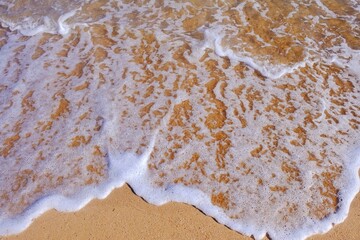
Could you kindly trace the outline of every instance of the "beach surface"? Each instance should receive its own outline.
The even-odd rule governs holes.
[[[152,1],[104,0],[46,1],[42,4],[32,4],[39,1],[0,0],[0,235],[21,233],[14,238],[25,239],[251,239],[246,237],[299,240],[318,233],[324,233],[347,218],[351,202],[350,218],[325,235],[311,239],[359,239],[359,196],[353,201],[360,188],[359,170],[360,164],[360,8],[356,1],[347,2],[332,0],[305,1],[266,0],[222,1],[204,0]]]
[[[177,203],[169,203],[159,207],[145,202],[144,200],[134,194],[129,186],[127,185],[115,190],[105,200],[94,200],[78,212],[66,213],[61,213],[54,210],[49,211],[36,219],[30,227],[20,234],[6,237],[0,237],[1,240],[40,239],[130,239],[155,239],[159,240],[166,239],[186,240],[191,239],[225,239],[250,240],[251,238],[242,235],[218,223],[210,217],[205,215],[194,207],[185,204]],[[314,236],[308,239],[315,240],[340,240],[344,239],[355,240],[359,239],[360,219],[360,195],[358,194],[352,203],[348,218],[341,224],[337,225],[326,234]]]

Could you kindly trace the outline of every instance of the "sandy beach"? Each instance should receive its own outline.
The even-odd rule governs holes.
[[[17,235],[4,237],[0,240],[17,239],[229,239],[248,240],[252,239],[218,223],[214,218],[246,233],[262,236],[267,232],[277,239],[294,239],[300,231],[311,229],[318,232],[345,216],[343,209],[359,188],[357,171],[360,166],[353,154],[359,145],[360,127],[360,72],[359,9],[357,3],[336,1],[314,1],[310,4],[302,1],[227,1],[97,1],[71,6],[68,0],[58,1],[58,11],[47,12],[57,1],[49,0],[38,6],[22,1],[14,0],[13,13],[0,2],[0,34],[0,144],[0,235],[9,231],[8,225],[18,227],[12,221],[28,214],[50,208],[77,210],[88,199],[96,198],[79,211],[65,213],[51,210],[36,218],[26,230]],[[312,240],[360,240],[360,193],[352,202],[349,215],[344,223],[337,225],[327,233],[308,238]],[[167,201],[174,200],[198,206],[212,216],[207,216],[194,206]],[[161,206],[150,205],[133,191],[154,203],[169,202]],[[109,196],[101,200],[111,190],[125,183],[131,184],[114,190]]]
[[[149,239],[166,240],[171,239],[178,240],[182,239],[186,240],[191,239],[225,239],[248,240],[252,239],[231,230],[220,224],[210,217],[205,215],[195,208],[185,204],[175,203],[171,203],[158,207],[147,203],[142,199],[134,194],[127,184],[121,188],[114,190],[105,200],[94,200],[78,212],[70,213],[60,213],[54,210],[49,211],[34,221],[32,225],[26,230],[20,234],[12,236],[0,238],[2,240],[39,239],[126,239],[130,240],[134,239]],[[351,206],[350,214],[344,223],[337,225],[326,234],[314,236],[308,239],[315,240],[341,240],[346,239],[351,240],[355,240],[359,239],[360,219],[360,195],[358,194]]]

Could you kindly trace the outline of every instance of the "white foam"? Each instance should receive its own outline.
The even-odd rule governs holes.
[[[338,212],[334,214],[315,225],[300,229],[288,236],[286,232],[274,232],[270,229],[262,228],[258,226],[250,224],[240,224],[227,216],[224,213],[221,209],[213,205],[207,195],[199,190],[179,185],[170,185],[163,188],[154,187],[149,180],[147,176],[147,161],[154,146],[156,137],[155,133],[150,145],[145,153],[140,156],[130,153],[114,153],[109,155],[109,177],[107,181],[95,187],[86,187],[76,194],[70,197],[66,197],[59,195],[51,195],[40,199],[22,214],[10,219],[0,220],[0,235],[9,235],[19,233],[27,228],[32,222],[36,218],[48,210],[53,209],[64,212],[70,212],[77,211],[82,208],[94,199],[104,199],[116,188],[123,186],[127,181],[137,194],[152,204],[161,205],[171,201],[187,203],[195,206],[206,214],[212,216],[219,222],[226,225],[235,230],[260,240],[268,233],[275,239],[300,239],[304,239],[314,234],[327,232],[332,228],[333,224],[337,224],[343,222],[347,216],[349,211],[351,202],[360,189],[360,181],[358,175],[358,170],[360,167],[360,149],[358,149],[351,154],[352,160],[344,171],[349,178],[347,184],[348,188],[341,191],[340,194],[342,201]]]
[[[109,176],[107,180],[97,186],[89,186],[85,187],[80,191],[74,195],[67,197],[60,195],[52,195],[44,197],[38,200],[22,214],[10,219],[0,219],[0,235],[9,235],[19,233],[27,228],[32,222],[36,218],[48,210],[53,209],[64,212],[70,212],[77,211],[82,208],[94,199],[104,199],[116,188],[123,186],[126,182],[133,183],[141,189],[142,184],[147,183],[146,178],[144,178],[147,167],[147,161],[153,147],[154,139],[146,152],[140,156],[132,153],[113,153],[109,154]],[[151,187],[147,186],[143,192],[151,193]],[[166,199],[162,201],[153,201],[159,203],[165,203]],[[144,194],[145,197],[148,194]]]
[[[152,184],[153,180],[148,169],[148,161],[157,139],[157,134],[156,130],[147,149],[142,155],[137,155],[131,152],[119,152],[115,149],[108,151],[108,179],[96,186],[84,187],[77,194],[67,197],[60,195],[48,195],[38,200],[23,213],[13,218],[0,220],[0,235],[7,235],[21,232],[30,225],[33,219],[52,208],[62,211],[76,211],[83,207],[93,199],[103,199],[114,189],[122,186],[125,182],[129,183],[136,193],[151,203],[159,205],[172,201],[182,202],[194,205],[205,213],[213,217],[219,222],[247,235],[252,235],[257,239],[262,239],[267,232],[275,239],[303,239],[315,233],[322,233],[331,229],[333,224],[342,222],[348,214],[351,201],[359,190],[360,183],[358,173],[360,166],[360,150],[355,150],[346,163],[343,173],[346,182],[340,193],[343,200],[339,206],[339,211],[320,222],[306,221],[304,227],[291,232],[286,229],[280,230],[271,228],[272,225],[262,225],[259,219],[251,222],[242,222],[229,218],[222,209],[215,206],[211,201],[209,195],[197,189],[178,184],[168,184],[162,188]],[[271,79],[279,78],[299,68],[311,63],[306,61],[290,66],[274,66],[247,56],[239,56],[232,51],[221,46],[222,36],[215,31],[205,30],[205,41],[198,45],[194,46],[193,55],[202,54],[206,47],[213,49],[218,56],[229,57],[231,61],[241,62],[258,71],[264,76]],[[67,34],[72,27],[66,23],[67,19],[75,14],[74,10],[59,18],[56,31],[62,34]],[[346,66],[357,72],[360,60],[359,55],[354,55],[348,62],[334,58],[330,60],[340,66]],[[111,72],[106,76],[113,79],[120,79],[121,65],[125,66],[130,60],[124,57],[114,68],[119,76],[113,77]],[[186,92],[177,92],[177,97],[172,104],[176,104],[187,97]],[[117,133],[116,129],[108,129],[109,133],[113,130],[114,134],[109,134],[113,137],[118,137],[119,142],[125,138]],[[158,39],[166,41],[166,35],[161,31],[157,34]],[[322,104],[320,111],[324,112],[326,108],[326,101],[320,99]],[[214,91],[217,96],[221,98],[220,85]],[[80,61],[81,56],[75,52],[76,60]],[[72,65],[71,57],[67,57],[68,65]],[[110,64],[111,60],[110,53],[106,62]],[[164,47],[163,52],[165,57],[168,49]],[[112,101],[113,105],[126,104]],[[120,121],[117,121],[107,126],[114,126]],[[91,44],[87,44],[87,50],[92,48]],[[17,86],[26,89],[26,84]],[[48,31],[39,28],[38,32]],[[111,89],[120,89],[119,85]],[[207,74],[204,70],[204,78],[206,79]],[[35,75],[28,78],[37,78]],[[105,107],[99,103],[100,108]],[[100,68],[94,67],[99,72]],[[137,40],[129,40],[133,43]],[[252,77],[246,80],[252,81]],[[249,209],[253,206],[245,206]],[[185,57],[192,57],[184,54]],[[111,91],[107,92],[111,96]],[[322,115],[318,121],[325,115]],[[313,173],[305,173],[310,175]],[[113,112],[111,114],[118,114]]]
[[[149,202],[158,205],[173,201],[186,203],[195,206],[206,214],[213,217],[219,222],[230,227],[232,229],[244,233],[245,235],[252,236],[257,240],[263,239],[267,232],[274,239],[286,239],[301,240],[316,234],[325,233],[331,229],[334,224],[339,224],[345,220],[349,212],[351,202],[359,191],[360,189],[360,180],[358,176],[358,171],[360,167],[360,149],[356,149],[351,155],[351,161],[346,169],[344,169],[346,176],[351,176],[348,180],[347,184],[348,188],[341,190],[340,194],[341,202],[341,206],[336,214],[334,214],[317,223],[310,221],[308,221],[304,228],[297,229],[295,232],[279,231],[272,229],[268,229],[267,226],[260,226],[255,223],[241,223],[237,222],[225,215],[221,209],[212,204],[208,196],[199,190],[179,185],[173,185],[166,188],[168,190],[161,190],[154,188],[148,184],[146,177],[138,180],[129,182],[135,192]]]
[[[306,59],[303,61],[294,64],[290,66],[281,64],[277,65],[272,64],[267,61],[258,61],[251,57],[245,55],[243,56],[239,55],[229,48],[225,49],[221,44],[222,40],[224,37],[219,31],[215,31],[207,29],[204,32],[204,40],[201,44],[196,46],[193,51],[196,52],[198,48],[202,51],[207,48],[213,49],[218,56],[223,57],[228,57],[230,60],[244,63],[250,67],[258,71],[265,77],[271,79],[276,79],[293,72],[297,69],[303,67],[307,65],[312,65],[312,62]]]
[[[44,16],[42,20],[43,20],[43,24],[39,25],[37,20],[36,21],[30,17],[25,18],[21,22],[17,23],[7,20],[0,18],[0,23],[3,28],[8,28],[12,31],[18,31],[22,34],[26,36],[33,36],[37,34],[44,33],[59,34],[64,35],[68,34],[70,30],[80,25],[87,25],[84,23],[77,23],[69,24],[65,21],[74,16],[77,12],[81,10],[81,6],[80,8],[75,9],[60,16],[56,22],[48,16]]]
[[[18,31],[22,34],[26,36],[32,36],[42,32],[49,32],[53,33],[52,28],[48,23],[45,17],[45,24],[39,26],[36,24],[32,22],[28,22],[25,24],[20,25],[9,21],[7,21],[0,19],[1,22],[0,23],[3,28],[8,28],[12,31]]]
[[[75,15],[78,10],[73,10],[59,17],[58,22],[58,27],[57,32],[61,34],[61,35],[65,35],[68,34],[72,27],[66,23],[66,20]]]

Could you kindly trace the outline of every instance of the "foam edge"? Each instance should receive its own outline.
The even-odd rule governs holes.
[[[253,225],[241,225],[225,215],[221,208],[213,205],[210,199],[205,193],[200,190],[180,185],[173,185],[162,188],[154,187],[148,180],[147,163],[154,146],[157,133],[155,133],[149,147],[144,154],[139,156],[132,153],[113,153],[109,154],[109,179],[97,186],[88,186],[83,188],[76,194],[69,197],[65,197],[61,195],[54,195],[43,197],[37,201],[22,214],[12,218],[0,221],[0,236],[17,234],[23,231],[30,226],[33,220],[49,210],[54,209],[61,212],[72,212],[77,211],[84,207],[93,199],[104,199],[116,188],[122,187],[127,182],[135,193],[143,198],[148,202],[155,205],[162,205],[172,201],[193,205],[207,215],[212,217],[221,224],[225,225],[234,230],[248,236],[252,236],[257,240],[263,239],[268,234],[272,237],[282,239],[283,236],[272,230],[260,229]],[[348,189],[339,193],[343,200],[338,212],[330,216],[314,226],[314,225],[300,229],[292,233],[291,239],[304,239],[315,234],[321,234],[330,230],[334,224],[338,224],[344,221],[348,215],[351,203],[360,189],[359,168],[360,170],[360,149],[358,149],[351,154],[354,159],[345,170],[348,177],[351,176],[348,181]]]
[[[291,73],[295,71],[300,68],[304,67],[307,65],[312,65],[313,63],[306,58],[302,61],[292,65],[285,65],[281,64],[277,65],[272,65],[269,63],[263,64],[255,59],[251,57],[245,56],[240,56],[236,54],[233,50],[229,49],[225,49],[221,44],[222,40],[225,37],[220,33],[216,32],[215,30],[205,29],[206,30],[200,29],[204,34],[204,40],[199,44],[194,44],[193,52],[199,51],[197,50],[203,51],[207,48],[213,49],[216,55],[222,57],[226,57],[233,61],[240,62],[244,63],[251,68],[256,70],[263,76],[267,78],[272,80],[280,78],[287,74]],[[270,64],[270,67],[265,66]]]

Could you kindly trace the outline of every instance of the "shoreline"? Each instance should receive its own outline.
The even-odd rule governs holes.
[[[217,2],[193,1],[187,6],[169,1],[164,9],[159,3],[141,4],[100,0],[83,5],[68,22],[69,26],[87,22],[86,26],[79,26],[65,36],[44,33],[29,38],[0,26],[0,49],[4,60],[0,64],[4,79],[0,92],[5,98],[0,115],[3,125],[1,155],[4,161],[0,195],[4,216],[8,212],[24,213],[7,222],[7,229],[21,225],[21,218],[33,223],[21,233],[0,239],[197,239],[251,239],[218,223],[211,216],[221,219],[222,211],[207,211],[213,207],[221,207],[230,219],[245,217],[242,226],[251,225],[254,215],[259,226],[267,226],[269,232],[281,226],[285,229],[297,224],[290,220],[323,219],[328,230],[337,219],[329,217],[333,212],[343,220],[347,209],[349,214],[344,223],[338,224],[325,234],[307,238],[313,240],[360,240],[360,208],[359,177],[359,165],[349,164],[348,146],[358,144],[360,112],[358,81],[360,77],[357,35],[352,30],[357,28],[356,20],[350,18],[359,12],[352,2],[339,8],[335,2],[328,7],[334,14],[328,13],[320,3],[279,4],[269,1],[223,6]],[[158,207],[144,201],[162,197],[152,188],[147,186],[148,181],[171,189],[167,183],[190,185],[207,194],[200,202],[211,199],[211,204],[197,204],[208,216],[194,206],[171,202]],[[25,209],[43,209],[57,202],[60,210],[70,209],[62,197],[75,186],[81,187],[80,195],[90,196],[72,210],[79,211],[66,213],[50,209],[32,221]],[[130,182],[138,194],[127,184],[112,191],[101,191],[106,187],[92,187],[106,178],[121,183]],[[174,191],[178,201],[194,204],[192,191]],[[23,16],[33,15],[24,1],[24,13],[14,17],[22,27]],[[152,141],[148,157],[124,158],[118,161],[118,156],[141,156]],[[42,197],[51,195],[53,189],[62,190],[59,199]],[[154,173],[146,179],[138,176],[148,170]],[[294,73],[281,77],[295,66],[300,66]],[[38,19],[48,18],[53,15],[45,11]],[[341,199],[348,199],[343,208],[339,208]],[[291,235],[281,235],[280,239],[292,239]],[[56,26],[62,31],[61,16]],[[313,224],[309,229],[320,229]]]
[[[129,186],[126,183],[123,187],[116,189],[106,198],[102,200],[95,199],[79,211],[67,213],[59,212],[55,210],[51,210],[45,213],[33,221],[29,228],[19,234],[5,237],[0,237],[1,240],[14,240],[29,239],[30,236],[36,239],[59,239],[60,234],[62,239],[156,239],[160,240],[171,239],[221,239],[249,240],[253,238],[244,236],[218,223],[212,218],[204,214],[199,210],[194,207],[181,203],[169,203],[161,206],[157,206],[147,203],[140,197],[134,194]],[[360,229],[360,194],[358,193],[351,205],[350,212],[346,220],[342,223],[337,225],[325,234],[312,236],[307,240],[323,240],[327,239],[338,240],[344,239],[355,240],[359,238],[357,230]]]

